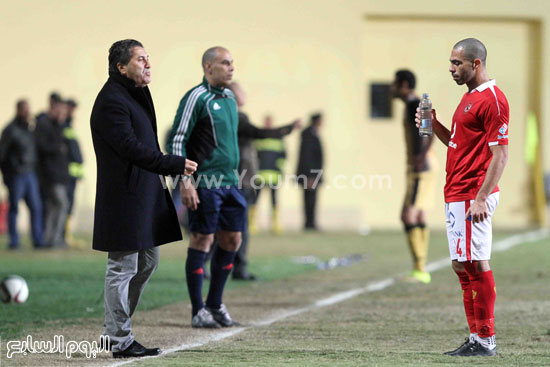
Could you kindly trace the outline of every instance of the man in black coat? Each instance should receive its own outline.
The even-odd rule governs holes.
[[[311,116],[310,122],[310,126],[303,131],[301,135],[301,141],[298,166],[297,171],[298,180],[302,184],[304,191],[304,201],[305,223],[304,228],[307,230],[318,230],[315,216],[317,195],[318,189],[322,181],[323,161],[323,151],[321,141],[319,137],[319,130],[322,123],[322,116],[319,112]]]
[[[62,125],[67,117],[68,105],[61,100],[53,105],[48,114],[38,119],[35,132],[38,157],[37,171],[44,204],[45,219],[44,224],[44,242],[47,247],[66,248],[63,232],[69,204],[66,185],[69,179],[68,165],[69,165],[67,144],[64,138]]]
[[[158,264],[159,254],[157,246],[182,239],[175,210],[168,192],[163,184],[164,175],[191,175],[196,169],[196,163],[179,156],[163,155],[159,148],[155,113],[152,99],[147,85],[151,80],[149,57],[141,43],[135,40],[124,40],[113,43],[109,51],[109,78],[97,97],[91,114],[91,129],[97,165],[97,186],[94,221],[93,249],[108,252],[107,270],[105,281],[105,312],[104,335],[109,337],[114,358],[135,357],[160,354],[160,348],[145,348],[135,340],[131,330],[131,318],[144,288]]]

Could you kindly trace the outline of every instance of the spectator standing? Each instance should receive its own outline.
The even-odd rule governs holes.
[[[37,154],[33,127],[30,122],[30,110],[29,103],[23,99],[16,103],[16,116],[3,131],[0,140],[0,165],[4,181],[9,193],[8,227],[10,239],[9,244],[10,249],[19,249],[19,237],[17,229],[18,203],[23,198],[30,211],[31,217],[31,230],[33,245],[36,249],[44,247],[43,234],[43,209],[39,185],[36,174]]]
[[[67,185],[69,181],[68,167],[69,163],[67,142],[63,135],[63,125],[67,119],[68,105],[63,102],[57,102],[46,116],[41,118],[37,121],[36,136],[38,159],[38,175],[45,208],[45,222],[44,239],[45,245],[49,247],[66,248],[67,244],[62,236],[69,206],[69,202],[67,194]]]
[[[314,113],[310,119],[310,126],[303,130],[301,136],[301,141],[297,171],[298,181],[301,184],[304,191],[304,211],[305,217],[304,230],[318,230],[316,218],[317,193],[322,182],[323,170],[323,149],[321,140],[319,136],[319,132],[323,121],[323,117],[321,113]]]

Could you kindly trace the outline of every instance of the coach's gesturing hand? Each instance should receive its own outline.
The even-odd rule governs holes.
[[[185,170],[184,174],[187,176],[189,176],[193,174],[196,170],[198,166],[198,164],[192,160],[186,159],[185,166]]]
[[[180,183],[180,194],[182,199],[182,203],[188,208],[193,211],[196,210],[200,201],[198,197],[198,193],[193,185],[192,180],[186,179]]]

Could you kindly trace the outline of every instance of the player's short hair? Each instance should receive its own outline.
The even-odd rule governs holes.
[[[224,48],[220,46],[215,46],[208,49],[203,53],[202,58],[202,65],[203,69],[205,68],[206,64],[206,63],[210,63],[217,57],[218,53],[219,50],[223,50]]]
[[[483,65],[486,65],[487,51],[485,45],[477,39],[473,38],[468,38],[460,41],[455,44],[453,48],[454,49],[462,48],[464,51],[464,57],[470,61],[474,61],[476,58],[481,60]]]
[[[132,57],[132,51],[134,47],[143,47],[142,43],[136,40],[132,39],[125,39],[113,43],[109,50],[108,63],[109,61],[109,75],[118,75],[119,73],[117,66],[119,63],[123,65],[127,65]]]
[[[406,81],[411,89],[414,89],[416,85],[416,79],[414,73],[409,70],[403,69],[402,70],[398,70],[395,74],[395,79],[400,87],[404,81]]]

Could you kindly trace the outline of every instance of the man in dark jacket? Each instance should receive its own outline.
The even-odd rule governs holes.
[[[62,125],[67,117],[68,105],[63,102],[59,102],[51,109],[49,114],[37,121],[36,134],[36,139],[38,155],[38,164],[37,168],[40,185],[45,207],[45,220],[44,241],[47,247],[66,248],[67,246],[63,237],[63,232],[69,204],[66,186],[69,180],[68,165],[68,151],[66,142],[64,138]]]
[[[175,210],[168,192],[158,175],[191,175],[196,169],[196,163],[182,157],[161,154],[158,142],[155,112],[151,95],[147,86],[151,80],[149,57],[141,43],[135,40],[124,40],[113,43],[109,51],[109,78],[97,97],[91,114],[91,129],[97,165],[97,186],[94,221],[93,249],[108,252],[108,258],[105,282],[105,318],[103,334],[109,337],[114,358],[156,355],[162,352],[157,348],[145,348],[135,340],[131,330],[131,317],[135,310],[142,292],[158,263],[159,255],[157,246],[182,239]]]
[[[19,239],[16,222],[18,213],[18,202],[24,198],[31,214],[31,229],[34,248],[43,248],[43,232],[42,205],[39,186],[35,171],[37,159],[34,133],[29,121],[30,117],[30,109],[27,100],[18,100],[16,107],[16,117],[4,130],[0,139],[0,165],[5,183],[9,192],[9,204],[8,225],[10,238],[9,249],[17,249],[19,245]]]
[[[302,132],[298,167],[297,170],[297,176],[304,190],[305,223],[304,228],[307,230],[316,230],[317,226],[315,216],[316,203],[317,195],[317,191],[322,181],[323,159],[323,151],[321,142],[319,136],[319,131],[322,121],[322,116],[319,112],[311,116],[310,122],[310,126]]]

